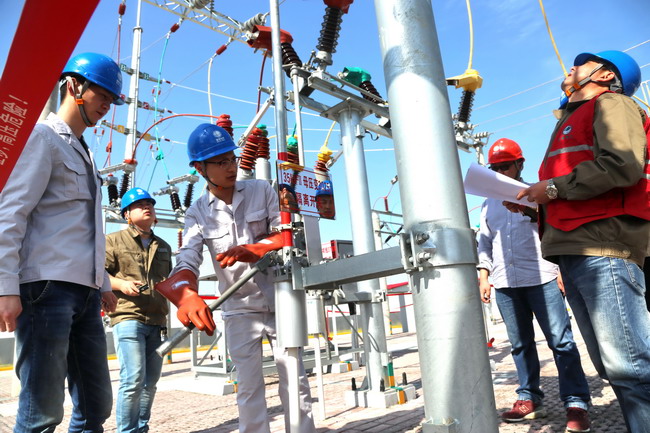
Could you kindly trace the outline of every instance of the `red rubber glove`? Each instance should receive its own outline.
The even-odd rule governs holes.
[[[262,258],[267,252],[279,249],[283,247],[282,234],[278,232],[273,234],[257,243],[253,244],[247,244],[235,246],[227,250],[226,252],[217,254],[215,258],[220,264],[221,268],[225,268],[233,265],[237,262],[256,262]]]
[[[212,312],[202,299],[198,294],[198,288],[197,279],[194,273],[187,269],[183,269],[165,280],[155,285],[155,289],[171,302],[178,308],[177,317],[184,326],[189,326],[190,322],[198,329],[205,332],[210,336],[212,336],[216,326],[212,316]]]

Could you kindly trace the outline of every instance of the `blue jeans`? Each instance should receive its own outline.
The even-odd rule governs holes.
[[[540,387],[540,364],[536,347],[533,320],[534,314],[546,338],[549,348],[552,350],[559,377],[560,397],[566,407],[577,407],[587,410],[590,399],[588,384],[581,365],[579,352],[573,338],[570,321],[562,295],[555,280],[536,286],[496,289],[496,302],[505,324],[508,336],[512,346],[511,352],[515,363],[519,381],[519,386],[516,391],[520,400],[531,400],[541,404],[544,394]]]
[[[73,405],[73,410],[68,432],[99,433],[104,432],[103,423],[110,415],[112,404],[112,392],[107,360],[106,338],[100,313],[100,294],[98,290],[72,283],[56,281],[39,281],[20,285],[23,312],[18,316],[16,334],[17,361],[15,368],[21,384],[17,417],[14,433],[45,433],[54,432],[57,425],[61,423],[64,415],[65,382],[66,376]]]
[[[162,358],[155,351],[161,343],[161,326],[143,324],[136,320],[125,320],[113,326],[113,334],[115,347],[120,365],[120,382],[116,406],[116,421],[118,433],[143,433],[149,430],[148,424],[156,390],[156,385],[160,377],[162,368]]]
[[[559,256],[559,262],[565,285],[567,297],[585,342],[593,364],[601,377],[608,380],[618,399],[629,431],[635,433],[650,433],[650,313],[646,310],[644,276],[640,267],[633,263],[622,259],[603,257],[577,256]]]

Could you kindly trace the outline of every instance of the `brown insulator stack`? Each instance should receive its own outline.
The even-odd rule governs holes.
[[[230,120],[230,116],[226,114],[221,114],[218,118],[216,124],[220,127],[226,130],[231,136],[232,138],[233,134],[232,121]]]
[[[259,130],[263,133],[258,136],[258,145],[256,157],[261,158],[268,160],[270,159],[270,146],[268,136],[268,132],[265,125],[260,125]]]
[[[252,170],[255,166],[256,160],[260,139],[263,135],[263,131],[259,128],[255,127],[251,132],[247,138],[245,146],[243,151],[241,157],[240,167],[245,170]]]
[[[360,83],[359,87],[360,87],[370,93],[377,96],[379,98],[381,98],[381,96],[377,90],[374,86],[370,81],[364,81]],[[363,98],[370,101],[374,103],[380,103],[383,101],[380,99],[376,99],[371,97],[364,94],[363,93]]]
[[[299,164],[298,145],[298,141],[296,137],[292,135],[292,136],[288,137],[287,142],[287,158],[288,162],[295,164]]]
[[[299,164],[299,155],[296,153],[289,151],[287,152],[288,158],[288,162],[295,164]]]
[[[326,173],[329,171],[327,167],[325,162],[320,160],[317,160],[315,164],[315,171]]]

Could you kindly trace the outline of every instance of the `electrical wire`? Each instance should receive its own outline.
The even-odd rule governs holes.
[[[557,102],[559,98],[553,98],[524,108],[519,110],[515,111],[484,121],[477,123],[476,126],[482,126],[485,124],[511,116],[543,105],[553,102]]]
[[[258,91],[257,106],[256,113],[258,113],[260,108],[261,98],[261,93],[262,93],[261,89],[265,64],[267,56],[266,50],[263,54],[263,58],[261,66],[259,81]]]
[[[473,55],[474,44],[473,23],[471,8],[470,4],[470,0],[466,0],[466,4],[468,13],[469,27],[469,34],[470,44],[469,57],[467,69],[472,69]]]
[[[211,96],[219,97],[225,99],[248,104],[255,105],[257,104],[254,102],[244,100],[223,95],[215,93],[210,93]],[[176,87],[184,89],[201,93],[208,93],[207,91],[186,86],[176,83],[171,83],[170,87],[172,88]]]
[[[623,51],[625,52],[629,51],[645,44],[650,43],[650,39],[645,41],[644,41],[625,50]]]
[[[517,123],[519,124],[510,125],[501,129],[494,131],[493,134],[495,134],[520,126],[539,120],[545,118],[552,117],[553,115],[554,114],[551,113],[531,119],[528,120],[523,122]]]
[[[137,141],[134,147],[133,154],[134,156],[136,151],[139,144],[150,130],[155,127],[159,124],[167,120],[178,117],[206,117],[210,118],[215,117],[206,114],[184,113],[179,114],[174,114],[160,119],[156,121],[143,132],[140,137]]]
[[[478,110],[489,107],[496,104],[507,100],[520,95],[536,89],[552,83],[556,83],[564,77],[560,76],[553,79],[524,90],[515,93],[487,104],[474,108],[474,110]]]
[[[386,204],[387,202],[387,200],[394,187],[394,185],[398,182],[391,182],[391,185],[388,192],[385,196],[381,196],[376,199],[372,206],[372,209],[375,209],[375,206],[378,200],[383,199]]]
[[[125,0],[123,0],[121,4],[118,7],[118,22],[116,38],[117,48],[116,61],[118,65],[120,64],[121,46],[121,37],[122,19],[126,6]],[[106,148],[107,158],[104,164],[104,168],[105,167],[109,166],[112,152],[112,147],[113,129],[109,128],[108,144]],[[113,104],[112,105],[111,124],[113,125],[115,121],[117,106]]]
[[[163,34],[160,38],[153,42],[151,44],[144,48],[140,50],[140,54],[141,54],[152,48],[156,45],[161,41],[166,38],[166,34]],[[122,60],[127,60],[131,58],[133,56],[127,56]]]
[[[640,98],[635,95],[632,97],[637,100],[650,109],[650,105]]]
[[[213,112],[211,98],[211,72],[213,61],[217,54],[215,53],[210,57],[209,61],[207,77],[207,96],[210,116],[213,116]],[[214,118],[209,121],[213,124],[216,122]]]
[[[337,121],[334,121],[329,129],[323,145],[326,146],[327,146],[331,134],[334,128],[337,123]],[[307,129],[302,129],[305,130]]]
[[[568,74],[565,67],[556,45],[545,11],[542,0],[539,0],[540,7],[542,12],[549,36],[551,40],[554,49],[559,62],[560,62],[565,78]]]
[[[164,60],[170,38],[173,32],[170,29],[167,33],[159,64],[158,78],[154,90],[154,109],[153,113],[154,119],[154,125],[157,125],[156,120],[159,114],[158,109],[158,103],[161,90],[162,76],[162,72]],[[168,169],[164,160],[164,155],[159,145],[160,141],[160,136],[158,126],[154,130],[155,143],[156,147],[155,163],[152,169],[152,174],[151,178],[152,180],[159,161],[162,161],[162,165],[168,180],[171,178]],[[135,147],[132,157],[135,158]],[[152,182],[150,180],[147,190]]]

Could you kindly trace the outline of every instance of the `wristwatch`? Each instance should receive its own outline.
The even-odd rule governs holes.
[[[547,182],[547,186],[545,192],[548,198],[552,200],[557,198],[558,196],[558,190],[554,183],[552,179],[548,179]]]

